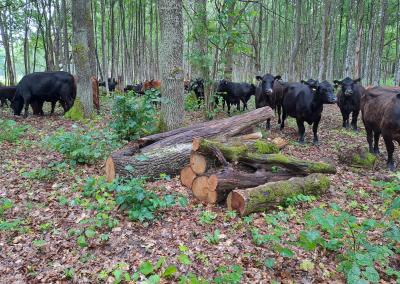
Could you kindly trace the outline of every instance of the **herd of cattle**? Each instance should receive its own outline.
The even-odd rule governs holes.
[[[354,80],[348,77],[340,81],[336,80],[332,84],[327,81],[320,82],[312,79],[295,83],[282,82],[281,76],[266,75],[255,77],[259,85],[232,82],[224,80],[215,83],[214,90],[222,98],[223,110],[227,104],[228,115],[232,105],[236,105],[238,111],[242,102],[243,110],[247,109],[247,103],[254,95],[256,108],[269,106],[277,112],[280,129],[284,129],[286,117],[290,116],[296,119],[300,143],[304,143],[305,133],[305,121],[313,127],[313,144],[319,144],[318,129],[321,118],[324,104],[338,104],[343,118],[343,127],[357,130],[357,120],[361,110],[362,118],[366,130],[370,153],[379,154],[379,139],[382,134],[387,150],[388,156],[387,165],[390,170],[395,170],[393,157],[394,147],[393,141],[400,143],[400,87],[362,87],[360,79]],[[28,109],[30,105],[34,114],[43,115],[43,102],[51,102],[51,114],[53,114],[56,103],[59,102],[65,112],[71,108],[76,97],[76,81],[73,75],[66,72],[59,71],[57,72],[40,72],[29,74],[23,77],[17,86],[0,87],[0,96],[1,106],[6,105],[9,100],[15,115],[21,115],[23,108],[25,118],[28,114]],[[127,85],[122,91],[127,92],[132,91],[140,95],[151,89],[160,89],[161,81],[151,80],[134,85]],[[200,78],[184,82],[185,91],[193,91],[199,100],[204,99],[204,81]],[[117,80],[109,78],[107,82],[98,82],[95,78],[92,82],[96,87],[108,85],[109,91],[114,91],[118,85]],[[340,88],[336,96],[334,92],[335,88]],[[267,120],[267,128],[270,129],[271,123]]]

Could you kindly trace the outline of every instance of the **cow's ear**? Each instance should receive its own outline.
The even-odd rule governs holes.
[[[356,83],[361,82],[361,80],[363,79],[359,78],[355,80],[353,80],[355,84]]]
[[[256,80],[261,81],[262,81],[262,77],[260,76],[256,76]]]
[[[336,85],[340,85],[341,83],[342,82],[338,80],[334,80],[333,83]]]
[[[281,80],[281,76],[279,75],[278,75],[274,77],[274,80]]]

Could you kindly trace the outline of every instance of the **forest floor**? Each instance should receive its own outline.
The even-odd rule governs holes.
[[[17,120],[17,125],[28,125],[28,130],[17,143],[0,142],[0,198],[12,200],[12,207],[4,211],[3,225],[0,229],[0,283],[53,283],[67,281],[78,283],[113,283],[128,272],[132,274],[147,260],[154,264],[164,256],[168,265],[176,265],[180,275],[192,274],[216,283],[233,283],[242,275],[240,283],[342,283],[346,281],[343,273],[338,272],[338,266],[345,249],[334,252],[319,248],[308,252],[294,244],[300,232],[305,229],[305,216],[312,208],[329,208],[329,204],[336,203],[341,209],[362,220],[383,218],[385,201],[381,194],[382,189],[371,184],[373,180],[386,180],[392,174],[386,171],[386,150],[381,142],[381,155],[373,170],[352,169],[338,162],[338,153],[352,145],[366,146],[365,133],[360,122],[361,131],[357,133],[342,129],[340,112],[336,105],[325,106],[319,132],[321,146],[311,146],[312,130],[307,126],[306,145],[296,144],[297,132],[294,120],[290,120],[282,133],[279,129],[276,121],[272,121],[273,129],[268,133],[270,138],[281,137],[291,142],[282,150],[286,154],[303,159],[316,160],[328,160],[337,166],[338,174],[331,176],[332,184],[328,194],[287,207],[279,207],[270,212],[254,214],[246,218],[241,218],[228,211],[225,206],[205,206],[196,201],[188,190],[181,186],[178,178],[157,181],[148,185],[158,192],[184,195],[189,200],[188,205],[165,209],[156,221],[143,223],[130,221],[124,213],[116,209],[109,213],[108,219],[119,221],[111,230],[103,229],[104,240],[86,233],[88,245],[81,245],[76,235],[86,226],[82,220],[93,220],[97,213],[76,200],[82,199],[82,186],[87,178],[104,175],[104,162],[90,165],[67,166],[48,179],[23,174],[48,167],[50,163],[60,163],[64,160],[60,154],[45,147],[42,142],[44,137],[53,133],[62,127],[70,131],[74,123],[62,117],[58,108],[58,115],[41,117],[30,116],[24,119],[11,115],[9,109],[0,109],[0,118]],[[278,241],[254,243],[255,233],[262,235],[278,236]],[[382,283],[396,283],[395,279],[384,275],[382,267],[376,265]],[[392,269],[400,270],[400,255],[388,257]],[[201,119],[201,112],[187,114],[187,120],[193,122]],[[220,234],[215,243],[206,240],[206,235],[214,233],[218,229]],[[381,245],[379,229],[371,232],[373,241]],[[289,251],[278,253],[275,246],[289,247]],[[101,127],[108,121],[106,116],[96,123]],[[400,162],[398,149],[395,151],[396,162]],[[161,283],[179,282],[177,278],[172,279]]]

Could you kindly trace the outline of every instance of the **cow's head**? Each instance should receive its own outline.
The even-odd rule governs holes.
[[[198,93],[204,93],[204,80],[200,78],[195,78],[191,83],[189,87],[189,90],[192,90]]]
[[[334,80],[334,84],[338,86],[341,86],[342,93],[346,96],[352,96],[355,90],[354,87],[357,83],[361,82],[361,78],[354,80],[348,77],[346,77],[346,78],[340,81],[338,80]]]
[[[314,91],[317,89],[319,83],[318,80],[310,79],[306,80],[308,81],[301,80],[301,84],[302,83],[308,86]]]
[[[319,97],[317,98],[323,102],[323,103],[328,104],[332,104],[336,102],[336,97],[334,93],[334,90],[331,84],[327,81],[322,81],[324,82],[318,83],[317,82],[315,95]]]
[[[24,105],[24,101],[22,97],[18,95],[15,95],[11,103],[11,108],[13,109],[14,113],[14,115],[16,115],[20,116]]]
[[[266,74],[263,76],[256,76],[256,79],[261,82],[260,83],[259,87],[261,88],[262,95],[263,94],[271,95],[273,92],[273,86],[275,81],[281,79],[281,77],[280,75],[274,76],[270,74]]]

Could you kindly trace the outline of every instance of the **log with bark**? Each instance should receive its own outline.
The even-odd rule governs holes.
[[[323,162],[306,161],[283,155],[284,154],[267,154],[270,153],[276,153],[275,148],[269,143],[259,140],[247,142],[239,141],[230,142],[226,143],[218,141],[205,139],[194,139],[192,143],[192,150],[205,156],[209,157],[213,155],[217,149],[225,157],[228,162],[235,163],[239,163],[255,170],[263,169],[267,171],[270,171],[278,167],[285,169],[296,174],[305,175],[313,173],[327,173],[332,174],[336,173],[336,169],[333,165]]]
[[[322,174],[312,174],[306,177],[295,177],[285,181],[271,182],[253,188],[243,189],[238,189],[233,191],[228,195],[227,204],[228,209],[236,211],[242,216],[248,215],[255,212],[260,212],[278,204],[279,204],[287,198],[300,194],[309,195],[319,195],[327,191],[330,186],[330,181],[328,177]]]
[[[117,176],[124,177],[136,177],[147,176],[149,180],[153,180],[159,177],[161,173],[173,176],[178,175],[182,169],[189,164],[192,147],[192,141],[195,137],[210,138],[216,138],[220,140],[225,140],[231,137],[244,135],[248,135],[253,131],[256,125],[274,116],[273,111],[268,107],[264,107],[250,112],[220,120],[215,120],[197,124],[189,127],[178,129],[163,133],[153,135],[139,139],[133,146],[131,144],[122,149],[113,152],[107,160],[105,169],[108,182],[111,181]],[[255,134],[250,134],[250,138],[254,138]]]

